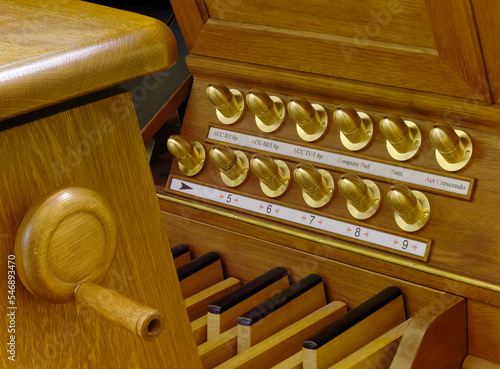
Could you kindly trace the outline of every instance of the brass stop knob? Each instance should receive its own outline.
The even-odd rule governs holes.
[[[362,179],[358,176],[352,173],[347,173],[342,175],[339,181],[338,186],[341,193],[347,200],[347,207],[350,214],[357,219],[366,219],[374,215],[377,211],[379,207],[381,198],[379,189],[374,182],[366,179]]]
[[[348,149],[352,151],[357,151],[367,146],[371,141],[373,137],[373,124],[371,118],[366,113],[357,111],[351,107],[346,105],[340,105],[335,111],[333,115],[333,120],[340,131],[340,136],[342,144]]]
[[[264,132],[272,132],[278,129],[284,120],[285,114],[284,102],[278,96],[270,96],[263,91],[257,90],[253,90],[248,92],[246,99],[247,104],[254,114],[257,127]]]
[[[325,110],[321,105],[309,103],[306,99],[300,98],[294,98],[287,104],[287,109],[291,117],[295,120],[297,132],[300,138],[308,142],[311,142],[319,139],[326,131],[328,123],[328,118]]]
[[[169,137],[167,144],[169,152],[178,159],[179,168],[184,175],[192,176],[200,172],[205,162],[205,150],[202,144],[196,141],[189,142],[178,135],[174,135]]]
[[[415,156],[419,149],[421,142],[421,134],[420,130],[416,124],[410,121],[404,120],[400,117],[396,115],[386,115],[380,122],[380,129],[386,140],[386,146],[389,153],[393,158],[399,161],[405,161]]]
[[[220,172],[221,178],[225,184],[231,187],[235,187],[241,184],[247,177],[249,166],[249,162],[245,154],[238,150],[233,151],[227,145],[215,145],[210,152],[210,157],[213,163],[219,168]]]
[[[228,89],[224,84],[209,84],[206,90],[207,97],[216,109],[216,115],[221,122],[228,125],[236,122],[241,118],[244,110],[244,99],[242,93],[235,89]]]
[[[456,171],[463,168],[469,162],[472,155],[472,142],[469,136],[463,131],[454,129],[448,125],[438,125],[436,124],[430,132],[430,138],[432,142],[436,147],[436,158],[440,166],[447,171]]]
[[[299,163],[293,172],[295,181],[299,184],[302,189],[302,194],[305,202],[310,206],[314,208],[318,208],[324,206],[332,199],[334,191],[334,182],[332,176],[326,170],[318,169],[311,165],[306,163]]]
[[[44,300],[54,303],[67,303],[75,301],[84,306],[93,310],[102,317],[131,331],[146,340],[153,340],[160,334],[163,327],[163,316],[156,310],[136,302],[116,292],[97,285],[107,273],[114,258],[117,238],[117,227],[113,212],[106,200],[97,193],[89,189],[78,187],[61,189],[38,200],[26,213],[19,227],[16,237],[14,251],[18,265],[17,272],[24,286],[34,295]]]
[[[424,194],[418,191],[412,190],[405,186],[400,184],[396,184],[391,187],[388,193],[387,198],[389,204],[393,207],[395,214],[394,214],[396,222],[400,228],[406,231],[411,232],[419,230],[428,222],[430,213],[430,203]]]
[[[255,154],[250,163],[250,167],[260,180],[260,185],[263,192],[270,197],[277,197],[284,193],[288,187],[290,179],[290,172],[288,166],[282,160],[275,160],[264,154]]]

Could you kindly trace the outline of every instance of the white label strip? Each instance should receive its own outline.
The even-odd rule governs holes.
[[[358,158],[342,154],[336,154],[330,152],[282,142],[227,130],[215,127],[210,127],[207,138],[221,142],[235,144],[244,147],[268,152],[296,158],[357,172],[369,174],[385,178],[404,182],[460,195],[467,196],[470,190],[471,182],[425,172]]]
[[[425,258],[429,244],[425,242],[403,237],[342,221],[337,220],[291,208],[213,188],[208,186],[196,184],[188,181],[172,178],[169,189],[173,191],[224,204],[225,205],[284,220],[309,227],[310,228],[322,230],[332,234],[341,235],[354,240],[358,240],[401,252],[421,258]]]

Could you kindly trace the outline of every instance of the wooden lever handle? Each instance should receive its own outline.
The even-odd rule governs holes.
[[[153,340],[160,334],[163,328],[163,316],[156,310],[136,302],[114,291],[98,285],[90,283],[82,283],[75,289],[75,300],[81,305],[93,310],[99,315],[107,320],[112,322],[135,333],[140,337],[146,340]]]
[[[99,315],[135,333],[145,340],[154,340],[161,332],[164,318],[158,311],[134,301],[113,291],[97,285],[104,277],[112,264],[115,252],[117,235],[118,231],[113,211],[105,199],[94,191],[79,187],[72,187],[58,190],[43,197],[30,208],[23,219],[18,230],[14,250],[16,257],[19,262],[17,271],[24,286],[35,296],[54,303],[67,303],[75,301],[93,310]]]

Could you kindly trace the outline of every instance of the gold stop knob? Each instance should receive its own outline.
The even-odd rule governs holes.
[[[351,107],[346,105],[340,105],[334,113],[333,118],[334,122],[340,131],[340,136],[343,146],[352,151],[360,150],[368,145],[371,141],[373,137],[373,124],[371,119],[367,114],[357,111]]]
[[[430,205],[428,200],[424,194],[418,191],[412,190],[403,185],[397,184],[391,187],[387,197],[388,202],[393,208],[395,212],[395,218],[396,222],[400,228],[406,231],[411,232],[421,229],[428,221],[430,213]]]
[[[303,198],[308,205],[314,208],[318,208],[324,206],[332,199],[334,191],[334,182],[332,176],[326,170],[318,169],[311,165],[306,163],[299,163],[293,172],[295,181],[299,184],[302,189]]]
[[[210,152],[210,157],[212,161],[220,170],[221,178],[225,184],[231,187],[235,187],[241,184],[247,177],[249,166],[249,162],[246,156],[243,152],[237,150],[233,151],[226,145],[215,145]]]
[[[472,153],[472,143],[470,137],[464,132],[460,130],[454,130],[450,125],[438,125],[436,124],[430,132],[430,138],[432,142],[436,147],[436,158],[440,166],[444,169],[450,171],[456,171],[463,168],[470,160]]]
[[[235,89],[228,89],[224,84],[210,84],[207,88],[206,92],[209,100],[216,109],[216,115],[221,122],[225,124],[232,124],[240,119],[244,110],[244,99],[242,93]]]
[[[347,206],[348,210],[353,217],[357,219],[367,219],[376,213],[379,207],[381,198],[379,189],[373,181],[368,180],[364,180],[352,173],[346,173],[340,178],[338,186],[341,193],[347,200]]]
[[[380,130],[387,140],[386,142],[386,146],[389,153],[393,158],[399,161],[404,161],[410,159],[417,153],[421,143],[421,134],[420,130],[416,124],[410,121],[405,121],[400,117],[396,115],[386,115],[380,122]]]
[[[250,167],[260,180],[260,185],[263,192],[270,197],[277,197],[284,193],[288,187],[290,179],[290,172],[286,164],[280,160],[275,160],[264,154],[255,154],[250,163]]]
[[[321,105],[308,103],[308,101],[302,98],[294,98],[288,103],[287,108],[290,115],[296,122],[296,127],[299,137],[308,142],[311,142],[319,139],[326,131],[328,120],[325,109]]]
[[[203,167],[205,160],[205,150],[202,144],[196,141],[188,142],[178,135],[169,136],[167,143],[168,151],[177,158],[179,163],[179,168],[184,175],[191,176],[197,174]]]
[[[254,114],[256,123],[259,129],[264,132],[272,132],[279,128],[284,119],[285,113],[284,104],[280,98],[276,96],[270,96],[263,91],[257,90],[252,90],[247,94],[246,99],[247,104]]]

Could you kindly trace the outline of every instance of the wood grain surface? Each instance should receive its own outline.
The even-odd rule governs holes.
[[[115,214],[118,233],[114,263],[100,284],[159,310],[168,322],[159,338],[152,342],[146,342],[122,329],[97,317],[94,313],[75,304],[52,304],[34,296],[16,279],[16,368],[75,368],[144,368],[148,367],[199,368],[201,364],[197,355],[166,235],[164,231],[152,180],[131,99],[130,94],[119,94],[79,106],[65,104],[34,119],[33,114],[8,121],[0,133],[0,194],[0,236],[1,274],[7,276],[7,256],[13,254],[14,241],[21,219],[38,198],[63,186],[81,186],[97,192],[108,202]],[[11,363],[3,353],[0,358],[2,367],[9,367]],[[0,300],[7,302],[7,288],[0,288]]]
[[[0,92],[3,97],[0,102],[0,119],[4,119],[75,97],[99,90],[170,67],[176,60],[176,43],[173,34],[164,23],[141,15],[74,0],[67,1],[51,0],[40,2],[29,0],[6,0],[1,3],[0,26]]]
[[[195,0],[185,1],[172,1],[176,13],[179,17],[181,28],[189,41],[190,53],[265,66],[275,67],[370,83],[381,86],[393,86],[492,103],[489,88],[477,88],[488,83],[477,32],[469,2],[461,0],[452,9],[432,0],[406,1],[394,1],[374,0],[361,4],[338,0],[334,5],[315,0],[306,1],[292,5],[282,0],[270,5],[261,1],[240,2],[205,1],[210,17],[204,22],[201,12],[197,11]]]

